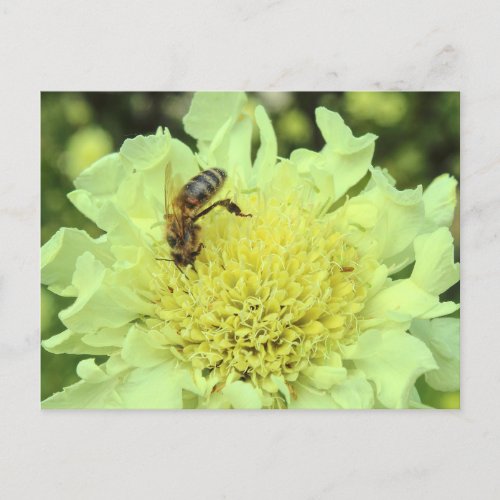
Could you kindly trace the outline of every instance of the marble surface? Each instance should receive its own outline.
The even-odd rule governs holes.
[[[2,498],[260,498],[314,499],[343,498],[498,498],[498,462],[500,458],[500,360],[499,322],[495,313],[500,279],[500,203],[499,88],[500,6],[496,2],[304,1],[117,1],[36,2],[0,0],[1,119],[0,180],[0,312],[0,469]],[[41,412],[39,408],[39,105],[41,90],[193,90],[197,89],[294,90],[460,90],[462,94],[462,407],[461,411],[367,412]]]

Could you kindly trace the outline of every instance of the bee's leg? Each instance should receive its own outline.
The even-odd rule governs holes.
[[[197,249],[191,253],[191,256],[193,261],[191,264],[192,267],[195,272],[197,272],[195,265],[195,261],[196,257],[200,254],[202,249],[204,248],[204,244],[202,243],[200,243]]]
[[[204,248],[204,244],[202,243],[200,243],[197,249],[198,250],[193,251],[191,254],[192,257],[195,258],[200,254],[202,249]]]
[[[237,205],[229,199],[223,199],[225,200],[220,200],[216,202],[201,212],[197,214],[193,219],[194,222],[208,213],[213,209],[218,206],[222,206],[226,208],[230,212],[237,216],[244,217],[252,217],[252,214],[246,214],[242,213],[238,205]]]

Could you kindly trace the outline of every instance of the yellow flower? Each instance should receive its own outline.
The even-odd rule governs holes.
[[[295,150],[288,159],[277,158],[277,139],[265,110],[259,105],[252,117],[246,113],[244,93],[196,94],[184,123],[186,131],[197,139],[197,155],[161,128],[156,135],[126,140],[119,153],[106,156],[81,174],[69,196],[75,206],[107,233],[96,241],[77,229],[61,229],[42,249],[42,280],[55,293],[76,298],[74,303],[59,316],[68,329],[43,343],[53,353],[104,354],[109,359],[98,367],[92,358],[81,362],[77,371],[82,380],[42,402],[44,407],[123,408],[400,408],[421,406],[414,382],[424,373],[429,384],[445,390],[458,390],[458,319],[442,318],[459,308],[452,302],[440,302],[439,296],[459,279],[458,265],[453,262],[453,243],[449,229],[455,204],[456,181],[446,175],[437,178],[423,194],[422,189],[398,191],[387,172],[371,166],[375,135],[355,138],[338,114],[319,107],[315,116],[326,143],[322,151]],[[218,166],[229,173],[222,195],[234,199],[251,218],[238,218],[219,207],[202,219],[203,250],[196,260],[196,272],[190,267],[181,272],[171,263],[162,226],[165,164],[170,163],[181,185],[203,168]],[[250,153],[253,120],[260,131],[260,148],[252,165]],[[369,173],[371,181],[352,199],[344,195]],[[407,278],[392,280],[391,275],[415,263]]]

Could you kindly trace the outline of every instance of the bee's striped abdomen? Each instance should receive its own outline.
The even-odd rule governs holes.
[[[199,208],[204,205],[207,201],[217,193],[224,183],[226,177],[226,173],[224,170],[217,168],[213,168],[202,172],[191,179],[183,188],[178,197],[179,202],[189,210],[194,210]]]

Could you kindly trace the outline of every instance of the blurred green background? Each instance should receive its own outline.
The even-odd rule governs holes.
[[[260,103],[265,106],[274,124],[279,144],[278,155],[287,157],[292,150],[301,147],[319,151],[324,141],[315,125],[314,110],[320,105],[339,112],[357,137],[369,131],[378,135],[373,164],[387,168],[396,179],[399,189],[421,184],[425,187],[439,174],[447,172],[459,179],[460,169],[459,161],[460,99],[458,92],[329,92],[273,92],[269,93],[249,93],[248,110]],[[182,118],[188,111],[192,93],[162,93],[140,92],[113,93],[95,92],[78,93],[44,92],[41,96],[41,244],[45,243],[61,226],[82,228],[94,237],[100,234],[99,229],[72,206],[65,195],[73,189],[72,181],[80,172],[100,157],[118,149],[126,138],[154,133],[158,126],[167,126],[172,134],[195,150],[195,141],[182,129]],[[53,355],[41,349],[41,395],[43,399],[78,380],[75,371],[76,364],[87,356]],[[56,314],[71,303],[73,299],[63,299],[41,288],[41,332],[43,340],[65,329]],[[432,390],[422,378],[416,383],[423,402],[438,408],[458,408],[460,403],[459,393],[442,393]],[[456,248],[456,260],[459,260],[459,207],[452,227]],[[459,283],[443,295],[443,299],[459,301]],[[254,139],[254,153],[258,146],[258,135]]]

